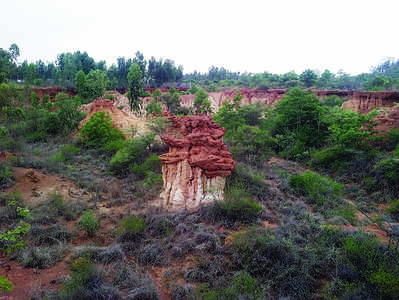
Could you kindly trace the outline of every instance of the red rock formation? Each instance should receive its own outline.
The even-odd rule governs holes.
[[[31,88],[31,91],[36,93],[41,100],[45,95],[49,95],[50,96],[50,100],[53,101],[58,93],[65,93],[71,96],[75,96],[76,94],[74,91],[62,88],[58,86],[52,86],[48,87],[35,87]]]
[[[348,92],[348,96],[349,100],[343,104],[343,107],[361,113],[367,113],[371,111],[375,108],[384,107],[392,107],[395,103],[399,103],[399,92],[375,91],[377,92],[351,91],[353,92]]]
[[[169,152],[160,156],[163,167],[164,192],[160,195],[163,200],[163,206],[169,209],[191,209],[198,208],[200,205],[222,199],[225,181],[225,177],[230,175],[235,165],[231,155],[228,151],[227,147],[223,142],[222,138],[225,133],[225,129],[216,124],[211,118],[205,115],[185,117],[179,118],[167,113],[163,113],[170,120],[171,125],[165,134],[163,134],[162,139],[169,147]]]
[[[99,99],[94,100],[91,104],[89,112],[89,115],[91,115],[96,112],[107,110],[107,109],[114,113],[115,109],[115,108],[112,100],[104,99],[100,97]]]
[[[391,129],[399,129],[399,106],[392,106],[394,107],[384,108],[380,110],[378,116],[371,121],[376,122],[377,122],[377,126],[374,129],[378,135],[383,135],[387,133]]]

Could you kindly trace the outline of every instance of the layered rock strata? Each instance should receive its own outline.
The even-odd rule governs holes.
[[[222,139],[225,133],[225,129],[216,124],[211,118],[205,115],[196,116],[176,117],[165,112],[164,114],[172,124],[162,136],[162,140],[169,146],[169,152],[160,156],[160,159],[163,165],[162,169],[163,175],[164,189],[161,195],[162,206],[170,210],[190,209],[195,209],[202,205],[223,199],[223,194],[225,182],[225,178],[230,175],[235,165],[234,161]]]

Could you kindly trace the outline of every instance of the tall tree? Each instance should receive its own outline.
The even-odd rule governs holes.
[[[128,84],[128,97],[131,110],[138,111],[140,107],[140,105],[139,98],[142,96],[144,87],[143,82],[142,73],[140,67],[137,63],[133,63],[129,68],[129,72],[127,76]]]
[[[308,88],[314,85],[316,82],[318,78],[317,74],[313,71],[309,69],[308,69],[301,73],[300,77],[300,81],[304,84],[304,86]]]
[[[196,114],[207,114],[211,112],[211,103],[208,98],[208,95],[203,89],[199,88],[195,95],[194,104],[194,110]]]

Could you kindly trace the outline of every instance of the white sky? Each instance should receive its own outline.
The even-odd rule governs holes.
[[[234,71],[285,73],[293,69],[298,73],[308,68],[322,71],[327,68],[335,72],[341,69],[352,74],[367,72],[385,57],[399,57],[398,20],[399,0],[280,0],[246,1],[203,0],[199,1],[185,0],[125,0],[62,0],[1,0],[0,21],[0,48],[8,48],[14,41],[21,49],[21,60],[34,61],[40,59],[47,61],[55,61],[57,54],[64,52],[85,51],[96,60],[106,60],[109,67],[119,56],[132,57],[137,50],[142,51],[147,59],[153,56],[173,59],[177,65],[182,64],[186,73],[196,69],[204,73],[211,65],[222,66]]]

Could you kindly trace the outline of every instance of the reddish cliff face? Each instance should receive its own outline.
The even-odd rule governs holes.
[[[58,86],[52,86],[48,87],[35,87],[31,88],[31,91],[36,93],[41,100],[45,95],[49,95],[51,100],[52,101],[53,101],[58,93],[65,93],[71,96],[75,96],[76,94],[71,90],[65,89]]]
[[[167,131],[161,138],[169,147],[169,152],[160,156],[163,167],[164,190],[161,196],[163,202],[162,205],[169,209],[194,209],[199,207],[200,205],[222,199],[225,181],[225,177],[230,175],[235,165],[231,155],[228,151],[227,147],[223,142],[222,138],[225,133],[225,129],[214,123],[212,119],[205,115],[178,118],[172,115],[165,113],[172,124]]]
[[[367,113],[371,111],[375,108],[384,107],[392,107],[395,103],[399,103],[399,92],[394,92],[380,91],[374,92],[356,91],[352,91],[348,93],[347,91],[349,100],[343,104],[343,107],[361,113]]]

